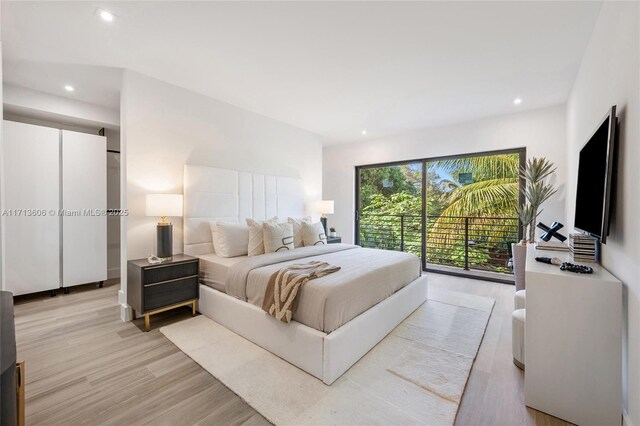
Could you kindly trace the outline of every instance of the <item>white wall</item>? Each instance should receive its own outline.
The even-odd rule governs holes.
[[[266,174],[297,177],[304,180],[307,203],[310,208],[320,198],[322,189],[322,148],[320,136],[181,88],[125,70],[122,95],[122,160],[125,165],[126,194],[122,194],[130,215],[126,218],[126,250],[123,254],[123,260],[146,257],[155,252],[155,224],[159,218],[145,217],[145,195],[149,193],[182,193],[183,164],[205,165]],[[182,253],[182,219],[170,218],[174,226],[174,253]]]
[[[559,188],[558,193],[543,206],[544,210],[539,219],[548,223],[557,220],[565,223],[565,203],[564,199],[566,175],[565,159],[566,133],[565,106],[557,106],[548,108],[442,127],[429,128],[375,140],[328,146],[324,147],[323,199],[335,199],[335,214],[329,217],[328,222],[343,238],[343,242],[352,242],[354,235],[353,213],[355,208],[355,165],[361,165],[496,150],[526,147],[528,156],[545,156],[556,164],[557,172],[554,181]]]
[[[638,2],[605,2],[585,54],[567,105],[568,175],[567,211],[569,219],[569,226],[573,226],[574,203],[578,158],[579,152],[611,105],[617,105],[620,123],[618,162],[619,166],[615,210],[611,223],[610,237],[602,248],[602,264],[625,284],[625,325],[624,360],[625,370],[623,375],[625,402],[628,414],[626,421],[633,425],[640,425],[640,225],[639,217],[640,207],[640,75],[639,58],[640,54],[639,31],[640,9]]]

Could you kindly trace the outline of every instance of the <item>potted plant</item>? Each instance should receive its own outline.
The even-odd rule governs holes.
[[[332,237],[337,237],[337,233],[335,228],[334,227],[330,227],[330,229],[329,236]]]
[[[522,228],[522,240],[518,243],[512,245],[514,277],[515,276],[516,291],[524,289],[525,285],[526,252],[528,244],[535,242],[535,233],[537,220],[537,216],[543,211],[539,209],[543,203],[556,193],[557,189],[547,180],[555,172],[556,167],[544,157],[540,158],[533,157],[526,162],[524,167],[520,171],[520,178],[525,181],[524,188],[521,190],[525,198],[525,202],[517,208],[518,215]]]

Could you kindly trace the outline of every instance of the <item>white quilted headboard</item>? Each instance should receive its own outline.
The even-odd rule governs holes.
[[[209,223],[216,220],[233,221],[243,221],[247,218],[262,220],[276,216],[285,219],[289,216],[302,217],[305,212],[305,199],[302,179],[264,175],[204,166],[184,165],[184,218],[184,253],[194,255],[212,253],[213,249]]]

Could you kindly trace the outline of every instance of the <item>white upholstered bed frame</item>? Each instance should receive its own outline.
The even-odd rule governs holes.
[[[330,385],[372,348],[427,299],[427,278],[423,275],[391,296],[329,334],[317,330],[295,321],[285,324],[270,317],[258,307],[201,284],[198,310],[206,316]],[[301,179],[256,174],[202,166],[184,165],[184,250],[186,254],[199,255],[213,252],[209,222],[217,220],[234,221],[243,221],[247,218],[262,219],[278,216],[283,219],[289,216],[298,217],[304,216],[305,208],[303,185]]]

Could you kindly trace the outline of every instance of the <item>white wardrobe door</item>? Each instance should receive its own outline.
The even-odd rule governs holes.
[[[107,217],[103,214],[106,210],[106,137],[62,130],[62,206],[65,212],[80,212],[76,215],[66,214],[63,218],[62,230],[63,262],[62,271],[64,287],[106,280],[107,274]]]
[[[10,291],[17,295],[55,289],[60,286],[60,221],[57,213],[60,206],[59,177],[59,150],[60,130],[8,121],[4,121],[3,130],[4,156],[4,186],[5,260],[4,266],[5,282],[5,290]],[[34,210],[27,213],[26,209]]]

